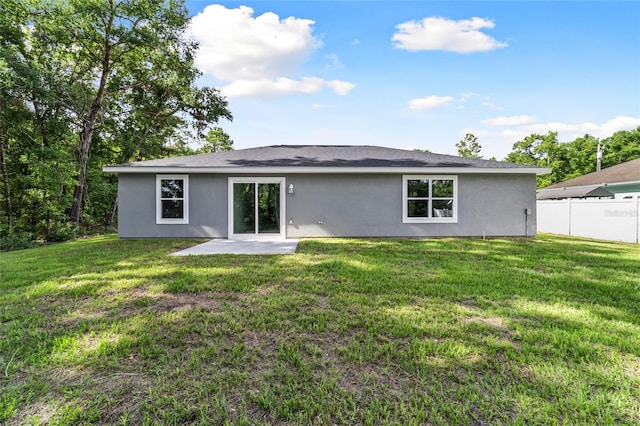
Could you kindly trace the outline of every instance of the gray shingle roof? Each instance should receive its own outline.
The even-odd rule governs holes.
[[[499,169],[521,168],[538,169],[532,166],[480,159],[474,159],[455,156],[373,146],[317,145],[276,145],[223,152],[144,161],[122,164],[114,167],[124,168],[169,167],[200,168],[271,167],[444,167],[494,168]]]
[[[640,158],[610,167],[565,181],[554,184],[544,188],[545,189],[564,188],[580,186],[610,184],[628,182],[640,182]]]
[[[589,185],[585,186],[581,186],[564,188],[546,188],[538,191],[536,199],[540,200],[553,199],[574,198],[595,197],[610,197],[614,195],[605,189],[602,185]]]

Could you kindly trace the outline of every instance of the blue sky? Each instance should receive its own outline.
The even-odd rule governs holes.
[[[510,152],[513,143],[530,134],[557,131],[562,142],[588,133],[602,138],[640,125],[640,2],[575,2],[529,2],[335,1],[313,2],[293,1],[227,2],[187,1],[187,6],[193,18],[189,35],[201,44],[196,64],[204,74],[201,83],[218,87],[227,97],[235,121],[221,123],[237,149],[274,144],[347,144],[429,149],[437,153],[456,154],[455,144],[468,132],[476,134],[484,156],[502,159]]]

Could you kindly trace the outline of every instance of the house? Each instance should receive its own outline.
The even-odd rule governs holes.
[[[537,200],[554,199],[580,198],[599,197],[606,197],[618,199],[631,198],[640,196],[640,158],[565,181],[548,186],[538,191],[537,196]]]
[[[535,174],[549,173],[549,169],[509,163],[371,146],[280,145],[130,163],[103,168],[105,172],[118,173],[119,208],[118,227],[121,238],[174,237],[204,237],[237,239],[345,236],[376,237],[511,236],[533,236],[536,232]]]

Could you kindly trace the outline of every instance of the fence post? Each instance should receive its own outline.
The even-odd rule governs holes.
[[[568,226],[568,235],[571,236],[572,234],[572,225],[571,227],[572,221],[572,205],[571,198],[568,198],[568,211],[569,215]]]
[[[636,198],[636,234],[635,239],[636,237],[636,243],[640,243],[640,195],[636,195],[635,200]]]

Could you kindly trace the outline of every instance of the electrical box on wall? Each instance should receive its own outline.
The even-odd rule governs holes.
[[[530,215],[532,214],[532,210],[530,208],[526,208],[528,209],[525,209],[525,213],[526,215]]]

